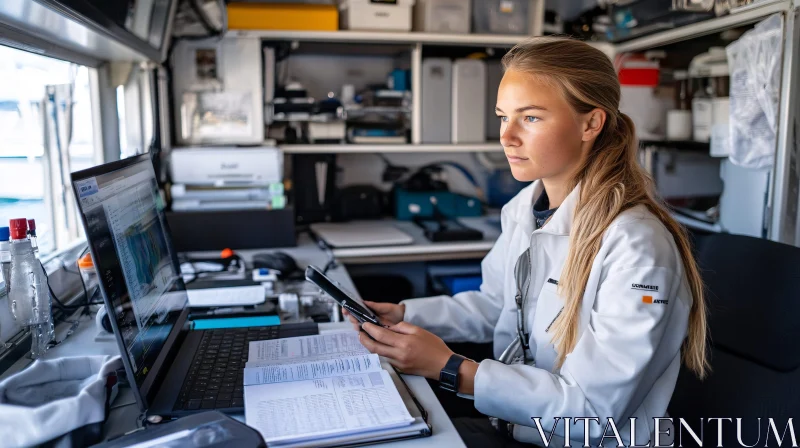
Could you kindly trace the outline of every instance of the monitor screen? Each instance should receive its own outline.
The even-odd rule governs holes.
[[[139,156],[137,161],[112,170],[100,167],[73,174],[73,184],[84,221],[87,239],[91,247],[95,265],[107,302],[110,306],[109,315],[116,323],[115,331],[119,331],[137,386],[141,387],[187,302],[185,287],[179,274],[165,225],[163,210],[165,205],[159,192],[152,164],[147,156]]]

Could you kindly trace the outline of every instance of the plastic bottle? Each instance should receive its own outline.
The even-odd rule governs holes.
[[[27,221],[23,219],[14,219],[10,221],[11,269],[11,287],[9,295],[9,302],[12,316],[20,326],[30,326],[32,340],[31,357],[35,359],[43,355],[54,337],[51,306],[47,281],[43,268],[35,255],[30,241],[27,236]]]
[[[10,290],[11,254],[10,253],[10,231],[9,227],[0,227],[0,266],[5,286],[5,291],[7,295]]]
[[[10,244],[9,240],[10,236],[10,231],[9,227],[0,227],[0,271],[2,278],[6,295],[5,299],[0,299],[0,303],[4,300],[8,301],[8,295],[10,288],[10,275],[11,263]],[[4,334],[4,329],[13,327],[14,323],[11,318],[10,313],[0,309],[0,334]],[[9,344],[0,341],[0,350],[7,348]]]
[[[692,96],[693,137],[694,141],[707,142],[710,140],[711,130],[712,112],[711,108],[712,100],[708,78],[696,78],[696,88]]]
[[[34,219],[28,219],[27,222],[28,228],[27,233],[30,240],[34,252],[38,252],[38,239],[36,233],[36,225]]]

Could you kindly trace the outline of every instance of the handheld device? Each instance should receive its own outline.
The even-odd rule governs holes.
[[[311,265],[306,268],[305,274],[306,280],[314,284],[328,294],[338,303],[355,317],[361,323],[369,322],[379,326],[382,326],[378,318],[373,311],[368,308],[361,299],[356,297],[345,290],[339,285],[327,277],[317,268]]]

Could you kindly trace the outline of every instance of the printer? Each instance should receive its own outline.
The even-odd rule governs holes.
[[[221,186],[248,185],[268,185],[283,182],[283,155],[280,149],[273,147],[205,147],[203,148],[176,148],[172,150],[170,168],[172,182],[176,184]]]

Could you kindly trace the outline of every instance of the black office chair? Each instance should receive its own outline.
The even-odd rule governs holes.
[[[704,446],[717,446],[717,422],[708,423],[708,418],[721,417],[734,419],[723,423],[722,446],[742,446],[737,442],[736,418],[742,418],[742,443],[764,447],[769,433],[768,447],[778,445],[767,419],[773,418],[779,434],[783,435],[788,418],[795,418],[796,433],[800,439],[800,306],[800,248],[756,238],[726,234],[714,234],[695,237],[697,258],[705,285],[709,316],[711,374],[702,382],[683,366],[668,410],[678,429],[678,417],[683,418],[699,436],[701,417],[704,422]],[[682,446],[697,446],[685,430],[682,437]],[[786,431],[783,446],[791,445],[790,433]],[[762,419],[759,434],[758,417]]]

